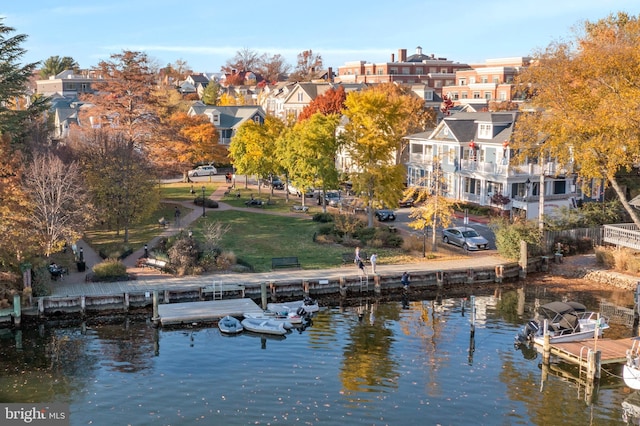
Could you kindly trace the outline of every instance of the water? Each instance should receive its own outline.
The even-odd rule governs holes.
[[[605,377],[591,400],[585,401],[583,387],[552,374],[541,389],[540,356],[514,349],[513,337],[530,314],[517,315],[518,292],[507,292],[476,296],[475,334],[472,339],[470,297],[420,301],[378,303],[373,299],[358,299],[353,306],[328,308],[317,314],[311,326],[278,339],[249,334],[224,336],[214,327],[155,329],[148,321],[118,320],[113,323],[55,327],[0,333],[0,402],[62,402],[70,404],[72,425],[498,425],[610,425],[625,424],[623,403],[637,397],[618,377]],[[572,298],[596,309],[601,296],[632,307],[632,294],[612,291],[571,294]],[[613,335],[629,336],[632,330],[614,326]],[[560,298],[535,289],[542,302]],[[526,311],[532,310],[533,294],[527,293]]]

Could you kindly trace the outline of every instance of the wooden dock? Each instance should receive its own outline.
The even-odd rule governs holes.
[[[587,361],[587,355],[589,350],[595,352],[600,351],[600,364],[620,364],[626,362],[626,351],[632,348],[632,338],[627,338],[614,340],[605,338],[599,338],[573,342],[559,343],[552,344],[550,348],[551,354],[567,361],[571,363],[579,365]]]
[[[158,304],[158,316],[157,320],[162,325],[190,324],[195,323],[210,322],[214,322],[227,315],[241,318],[244,313],[261,313],[262,309],[250,298],[238,298],[234,299],[218,300],[192,302]]]

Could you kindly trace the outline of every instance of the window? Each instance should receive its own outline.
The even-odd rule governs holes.
[[[304,94],[301,92],[300,91],[297,95],[297,98],[298,102],[303,102],[304,100]]]
[[[434,83],[434,87],[437,88],[441,88],[442,86],[442,81],[440,80],[435,80]]]
[[[486,84],[487,82],[488,84],[488,77],[486,76],[481,76],[481,82]]]
[[[421,75],[425,72],[424,71],[422,67],[416,67],[415,73],[417,74],[415,75]]]
[[[421,144],[411,144],[411,153],[414,154],[422,154],[424,150],[424,146]]]
[[[468,99],[468,93],[466,92],[462,92],[461,95],[461,99]]]
[[[499,84],[499,78],[498,76],[494,76],[493,79],[493,83],[495,84]]]
[[[410,68],[408,67],[402,67],[402,74],[405,75],[410,75]]]
[[[476,82],[476,81],[475,77],[469,77],[469,84],[475,84]]]
[[[392,67],[391,69],[390,67],[389,74],[392,75],[397,75],[398,73],[398,69],[394,67]]]
[[[448,160],[449,164],[454,164],[455,160],[456,149],[452,147],[450,147],[448,153]]]
[[[486,92],[484,92],[484,99],[490,100],[491,98],[492,100],[492,93],[488,91]]]
[[[425,100],[429,101],[433,100],[433,92],[431,91],[426,91],[424,97]]]
[[[430,67],[429,69],[429,73],[433,73],[431,74],[437,73],[437,68],[435,67]]]
[[[487,139],[491,139],[492,137],[492,125],[486,123],[482,124],[482,122],[479,126],[478,130],[478,134],[479,138]]]
[[[564,180],[553,181],[553,194],[565,194],[566,192],[566,181]]]
[[[450,92],[449,95],[450,96],[452,100],[457,100],[459,99],[459,95],[458,92]]]
[[[459,83],[459,85],[463,86],[466,85],[466,79],[464,78],[460,78]]]
[[[473,99],[480,99],[480,92],[475,92],[474,90],[473,95]]]
[[[464,185],[464,192],[472,194],[476,194],[479,181],[473,178],[465,178]]]
[[[499,100],[501,101],[505,101],[507,100],[507,96],[506,92],[501,92],[503,91],[499,92]]]
[[[371,75],[371,71],[370,70],[366,70],[366,75]]]
[[[378,75],[383,75],[383,69],[378,69],[377,72]]]

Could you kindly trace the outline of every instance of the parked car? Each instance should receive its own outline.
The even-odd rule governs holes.
[[[317,204],[322,206],[325,199],[326,198],[326,205],[329,206],[334,207],[338,207],[341,199],[340,194],[338,191],[327,191],[326,193],[326,197],[320,191],[318,194],[318,200]]]
[[[212,176],[216,174],[217,174],[217,169],[212,165],[201,165],[192,170],[189,171],[188,174],[189,177],[208,176]]]
[[[413,207],[414,205],[414,200],[413,198],[410,198],[406,199],[401,199],[398,204],[400,208]]]
[[[485,250],[489,249],[489,244],[487,240],[476,232],[473,228],[467,227],[453,227],[451,228],[447,228],[442,231],[443,235],[442,239],[444,243],[456,245],[466,250]]]
[[[396,218],[394,211],[389,209],[377,209],[375,212],[375,217],[376,217],[378,221],[394,221]]]
[[[300,197],[302,196],[302,192],[292,184],[287,185],[287,191],[291,194]],[[312,188],[307,188],[305,192],[305,197],[307,198],[311,198],[314,196],[314,192]]]

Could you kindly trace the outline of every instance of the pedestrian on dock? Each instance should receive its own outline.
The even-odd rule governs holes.
[[[408,272],[405,271],[402,276],[401,278],[401,282],[405,290],[408,290],[410,282],[410,278]]]
[[[376,272],[377,254],[375,253],[373,253],[370,258],[370,260],[372,272],[374,275]]]

